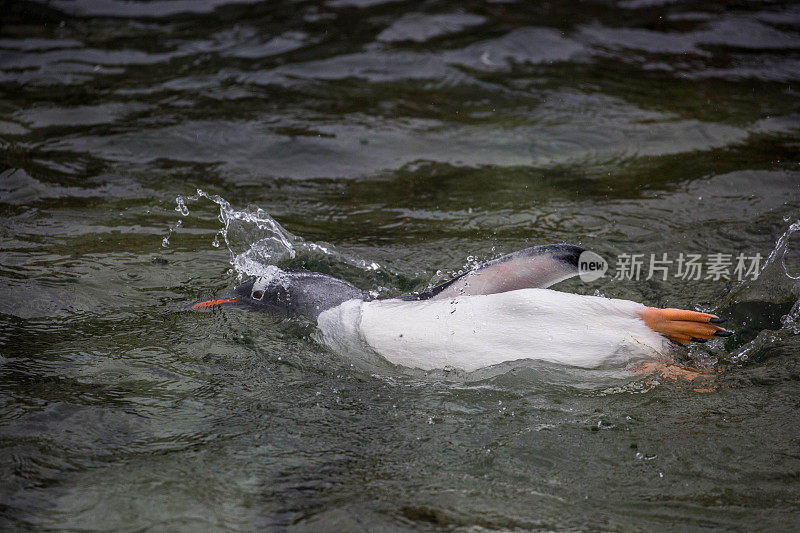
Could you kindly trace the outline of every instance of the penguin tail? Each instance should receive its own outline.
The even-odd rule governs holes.
[[[665,309],[646,307],[639,312],[640,317],[648,327],[675,342],[686,344],[690,342],[706,342],[713,337],[728,337],[734,333],[719,326],[724,320],[712,314],[671,308]]]

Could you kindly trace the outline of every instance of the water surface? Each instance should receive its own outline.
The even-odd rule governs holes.
[[[798,338],[796,222],[800,216],[800,9],[792,2],[499,2],[331,0],[325,2],[20,0],[6,5],[0,28],[0,326],[0,524],[10,529],[237,530],[507,530],[793,529],[800,518],[800,344]],[[348,358],[317,343],[312,324],[232,310],[189,314],[185,303],[226,290],[242,275],[275,264],[332,273],[381,298],[425,287],[480,261],[525,247],[552,242],[578,243],[612,260],[620,253],[740,253],[770,257],[756,281],[656,279],[567,282],[563,290],[633,299],[651,305],[710,310],[726,318],[737,335],[675,353],[678,360],[712,373],[700,384],[654,376],[613,375],[522,363],[478,373],[420,372]]]

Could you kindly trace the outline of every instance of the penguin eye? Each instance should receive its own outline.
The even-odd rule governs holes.
[[[256,290],[251,293],[251,297],[254,299],[258,300],[262,300],[263,296],[264,296],[264,292],[260,290]]]

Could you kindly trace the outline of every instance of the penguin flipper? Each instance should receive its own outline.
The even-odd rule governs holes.
[[[533,247],[508,254],[483,264],[470,271],[421,293],[401,297],[408,300],[420,300],[446,298],[465,295],[488,295],[526,288],[545,288],[579,274],[578,263],[580,255],[586,250],[579,246],[567,244],[552,244]]]

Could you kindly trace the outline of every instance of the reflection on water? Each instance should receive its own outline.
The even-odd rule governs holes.
[[[490,529],[785,528],[798,519],[798,455],[797,226],[800,199],[798,74],[800,70],[800,9],[792,3],[620,2],[417,2],[374,0],[330,0],[322,2],[22,0],[6,5],[0,28],[0,162],[0,455],[0,523],[10,528],[165,529],[447,529],[478,526]],[[679,353],[678,358],[714,373],[715,392],[699,395],[688,382],[584,372],[523,363],[472,374],[413,372],[380,363],[365,369],[315,343],[311,325],[241,312],[186,313],[184,302],[215,294],[270,264],[307,268],[344,278],[376,296],[391,296],[433,284],[481,260],[534,244],[576,242],[610,258],[622,253],[760,253],[773,258],[753,284],[705,280],[567,282],[564,290],[632,299],[653,305],[716,310],[738,334]]]

